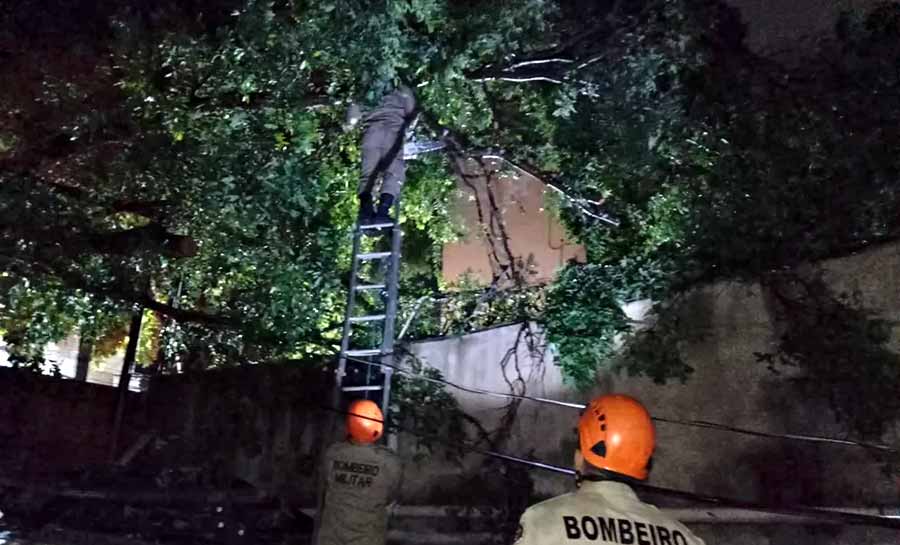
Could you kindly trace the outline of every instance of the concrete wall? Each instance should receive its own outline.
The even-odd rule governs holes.
[[[156,430],[168,443],[151,463],[161,467],[205,467],[218,487],[229,487],[233,479],[244,481],[265,492],[279,495],[308,506],[314,502],[315,471],[321,450],[331,442],[330,427],[333,414],[321,409],[330,406],[334,374],[308,365],[287,363],[282,365],[260,365],[210,371],[194,374],[161,376],[153,380],[147,395],[148,429]]]
[[[117,393],[114,388],[47,377],[28,372],[0,368],[0,476],[38,480],[52,476],[58,472],[88,464],[104,463],[108,460],[111,427],[113,422]],[[123,443],[127,443],[134,435],[126,429]],[[138,402],[136,396],[129,398],[129,406],[136,407]]]
[[[334,374],[303,363],[280,365],[262,365],[156,378],[146,394],[130,393],[118,453],[119,457],[148,432],[155,439],[138,453],[138,465],[148,474],[174,468],[197,468],[213,488],[228,489],[240,480],[270,494],[277,494],[303,504],[312,504],[316,464],[321,449],[333,440],[329,430],[333,413],[320,409],[330,405]],[[38,375],[30,372],[0,369],[0,479],[58,482],[60,474],[89,465],[108,463],[117,395],[116,388]],[[143,483],[152,490],[153,482]]]
[[[440,370],[446,380],[465,386],[500,392],[511,392],[555,399],[576,401],[581,399],[581,395],[564,386],[559,368],[553,365],[551,355],[534,352],[534,348],[543,351],[543,335],[536,326],[523,324],[497,328],[473,334],[414,344],[411,351],[422,361]],[[511,435],[498,447],[521,456],[537,458],[551,463],[569,466],[572,462],[571,449],[574,445],[573,425],[578,412],[525,402],[516,409]],[[450,388],[464,411],[481,422],[488,431],[496,430],[510,407],[510,400],[464,392]],[[405,494],[413,502],[420,501],[432,478],[437,475],[450,486],[459,468],[444,464],[434,468],[430,463],[417,463],[411,461],[405,470],[410,477]],[[566,490],[569,479],[558,477],[551,473],[534,473],[536,496],[549,496]],[[463,470],[475,474],[481,472],[487,460],[480,456],[471,456],[465,460]],[[459,483],[469,484],[462,478]]]
[[[533,356],[523,343],[519,326],[499,328],[471,335],[416,344],[412,352],[443,372],[445,379],[466,386],[502,391],[524,391],[507,383],[521,378],[528,395],[585,402],[595,395],[612,391],[630,394],[642,400],[655,416],[685,420],[706,420],[743,428],[778,433],[802,433],[844,437],[848,434],[824,401],[804,393],[801,372],[782,368],[777,375],[758,362],[752,353],[771,351],[774,340],[772,320],[758,285],[722,283],[695,290],[682,307],[683,315],[699,340],[684,345],[682,354],[695,371],[687,383],[654,384],[649,380],[601,372],[592,392],[578,393],[564,383],[549,351]],[[657,424],[658,447],[650,484],[768,503],[847,506],[900,505],[900,479],[884,474],[884,461],[862,449],[847,446],[795,442],[664,423]],[[900,317],[900,246],[885,246],[866,253],[825,263],[828,281],[837,290],[859,290],[866,305],[893,321]],[[501,447],[509,453],[570,466],[578,410],[525,402],[520,407],[509,439]],[[463,408],[490,428],[498,423],[506,401],[474,394],[457,393]],[[832,535],[815,535],[809,543],[898,543],[900,536],[844,529]],[[741,533],[731,526],[729,543],[804,543],[808,541],[785,530],[767,536],[761,529]],[[561,493],[571,488],[570,479],[537,470],[531,472],[535,498]],[[414,471],[420,476],[448,473],[449,468],[422,463]],[[882,441],[900,448],[900,424],[887,431]],[[520,361],[501,365],[509,349],[516,346]],[[474,455],[464,468],[469,471],[482,470]],[[717,543],[725,529],[707,529]],[[540,345],[540,332],[532,330]]]

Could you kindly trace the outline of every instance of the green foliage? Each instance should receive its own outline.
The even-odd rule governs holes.
[[[619,308],[608,274],[600,264],[581,267],[569,267],[561,272],[556,282],[548,292],[545,318],[549,342],[565,375],[582,387],[588,387],[594,383],[596,369],[612,357],[616,336],[628,331],[628,319]],[[575,300],[581,301],[578,305],[571,304]]]
[[[83,294],[56,307],[51,330],[42,329],[20,296],[8,291],[11,320],[32,333],[12,339],[35,349],[88,323],[90,314],[70,310],[86,292],[96,296],[91,304],[109,300],[127,312],[147,281],[156,299],[166,302],[179,284],[185,286],[176,304],[204,316],[179,320],[168,329],[164,351],[172,358],[193,345],[208,345],[214,363],[223,363],[237,353],[250,352],[254,360],[283,355],[322,353],[321,342],[334,342],[343,311],[344,279],[335,271],[346,271],[349,259],[348,231],[355,214],[355,187],[359,157],[356,134],[343,134],[340,123],[347,100],[362,88],[377,92],[381,83],[358,78],[367,64],[380,64],[369,71],[393,74],[413,44],[394,43],[412,17],[432,28],[439,17],[438,6],[427,2],[368,8],[364,4],[352,9],[376,14],[348,19],[368,28],[365,33],[355,26],[341,38],[334,30],[347,14],[323,4],[294,14],[270,2],[249,2],[211,34],[193,33],[177,10],[159,13],[172,32],[145,26],[140,8],[124,9],[115,20],[114,69],[99,83],[122,92],[97,111],[77,110],[88,90],[77,82],[57,83],[48,74],[39,102],[72,114],[51,127],[78,145],[111,140],[115,115],[128,112],[124,148],[99,169],[80,167],[79,178],[62,180],[73,192],[58,192],[42,178],[4,178],[2,206],[10,222],[27,226],[9,237],[9,252],[23,262],[12,272],[30,282],[33,291],[68,297],[76,286]],[[416,274],[435,277],[435,249],[455,235],[445,207],[452,185],[444,163],[431,159],[411,167],[403,220],[428,257],[415,267]],[[195,258],[168,255],[160,245],[122,256],[97,251],[91,244],[98,230],[126,230],[145,226],[148,222],[189,238],[200,248]],[[79,232],[80,252],[64,252],[50,240],[62,229]],[[121,203],[158,203],[149,216],[120,213],[116,206]],[[378,30],[379,17],[395,27]],[[44,225],[31,226],[32,217],[44,217]],[[345,45],[356,47],[357,55],[346,56]],[[381,51],[373,49],[370,39],[381,42]],[[142,345],[144,357],[154,350]],[[51,284],[35,286],[49,276]]]
[[[388,422],[393,430],[408,433],[415,437],[419,457],[433,452],[439,447],[450,460],[458,460],[465,452],[464,448],[468,437],[464,425],[465,417],[456,399],[440,385],[405,374],[395,374],[392,379],[391,406],[391,414],[399,416],[395,419]],[[438,370],[424,366],[413,358],[408,361],[408,370],[431,380],[443,380],[442,374]]]
[[[409,340],[465,334],[496,326],[536,320],[542,316],[544,311],[544,286],[502,290],[480,287],[479,283],[469,279],[464,279],[439,297],[433,297],[427,294],[418,298],[403,297],[400,322],[410,324],[404,339]]]
[[[80,70],[23,47],[30,69],[0,94],[2,108],[19,113],[1,119],[0,178],[0,254],[5,272],[0,324],[17,353],[38,357],[40,344],[78,329],[120,328],[121,316],[149,303],[173,319],[160,342],[165,357],[213,365],[321,355],[338,340],[349,261],[348,233],[354,214],[359,134],[342,132],[343,111],[351,100],[375,101],[385,89],[402,82],[416,87],[427,125],[441,124],[469,147],[497,149],[578,197],[599,201],[622,225],[613,230],[568,206],[560,212],[571,233],[587,247],[588,265],[567,267],[545,296],[458,295],[445,305],[446,318],[421,320],[414,335],[464,331],[514,318],[540,318],[569,378],[587,384],[629,328],[619,306],[634,299],[669,300],[698,282],[722,278],[750,279],[898,236],[900,105],[897,101],[900,11],[894,2],[881,5],[869,16],[844,17],[837,40],[822,44],[818,60],[790,69],[747,52],[737,12],[717,0],[638,0],[631,2],[448,2],[443,0],[286,2],[237,1],[208,4],[122,5],[109,26],[105,17],[90,26],[114,31],[76,34],[88,56]],[[401,290],[405,304],[439,290],[440,246],[457,235],[448,210],[453,184],[446,162],[435,156],[411,167],[402,220],[409,236]],[[685,377],[690,369],[678,358],[678,327],[642,333],[615,365],[660,380]],[[181,284],[177,307],[165,305]]]
[[[613,369],[623,371],[632,376],[645,376],[662,385],[671,379],[678,379],[684,384],[693,372],[693,368],[682,359],[680,351],[682,345],[688,342],[701,340],[702,336],[691,330],[689,324],[684,324],[682,318],[678,314],[680,310],[674,304],[664,309],[662,305],[655,305],[653,310],[659,313],[654,324],[649,327],[639,328],[627,337],[623,347],[613,360]]]
[[[900,233],[896,212],[900,166],[896,155],[885,152],[897,138],[898,105],[883,98],[896,93],[899,81],[887,64],[898,60],[897,5],[883,5],[868,18],[844,23],[843,41],[825,46],[832,61],[828,66],[812,63],[793,71],[753,56],[740,43],[741,30],[735,16],[715,2],[656,2],[648,14],[613,41],[581,84],[577,112],[545,136],[554,138],[559,156],[544,167],[563,176],[568,186],[579,194],[607,199],[611,213],[623,221],[620,229],[609,229],[569,210],[562,214],[569,227],[587,247],[590,265],[562,273],[548,298],[546,324],[569,376],[587,380],[624,326],[616,310],[622,302],[642,298],[667,300],[698,282],[722,278],[756,279],[764,273],[839,254]],[[659,349],[643,350],[625,368],[658,379],[683,376],[687,366],[677,357],[677,335],[645,333],[641,336]],[[723,28],[730,32],[712,33],[710,28]],[[849,88],[837,81],[853,81]]]
[[[0,305],[0,322],[5,342],[13,348],[13,353],[20,356],[41,357],[44,344],[56,340],[70,330],[78,318],[71,318],[83,310],[76,303],[83,302],[62,296],[58,291],[42,286],[36,289],[27,281],[13,283],[9,282],[4,291],[7,297]],[[26,329],[20,324],[30,324]],[[8,280],[8,275],[2,280]]]

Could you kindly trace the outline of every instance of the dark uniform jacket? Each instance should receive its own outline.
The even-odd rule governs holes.
[[[319,507],[314,545],[381,545],[385,544],[387,525],[387,508],[397,494],[401,480],[401,465],[398,456],[387,448],[376,445],[357,445],[346,441],[330,446],[325,453],[319,479]]]
[[[380,106],[363,118],[364,131],[362,141],[361,174],[357,194],[372,193],[379,174],[383,175],[380,192],[390,194],[397,199],[406,180],[406,169],[403,157],[403,146],[406,128],[415,112],[416,104],[415,98],[410,88],[402,87],[384,97]]]

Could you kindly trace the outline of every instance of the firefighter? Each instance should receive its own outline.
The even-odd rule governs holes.
[[[351,127],[361,120],[363,125],[361,175],[358,188],[358,194],[360,202],[360,224],[388,223],[392,221],[389,212],[393,204],[398,198],[405,180],[406,168],[403,153],[405,134],[416,113],[416,101],[411,88],[401,86],[384,97],[377,108],[363,117],[357,105],[352,105],[348,113],[347,128]],[[380,195],[377,210],[374,203],[373,192],[380,176],[381,180]]]
[[[401,479],[401,465],[397,456],[390,449],[375,444],[383,433],[383,415],[377,404],[368,400],[358,400],[350,405],[346,419],[347,440],[335,444],[327,449],[319,477],[318,506],[313,543],[317,545],[384,545],[386,538],[388,508],[397,494]]]
[[[703,541],[679,522],[669,518],[654,506],[642,502],[628,484],[647,479],[655,438],[654,428],[648,412],[636,399],[622,395],[606,395],[593,400],[582,414],[578,425],[579,447],[575,453],[576,491],[532,506],[521,517],[516,541],[516,545],[534,545],[572,543],[601,543],[631,545],[703,545]]]

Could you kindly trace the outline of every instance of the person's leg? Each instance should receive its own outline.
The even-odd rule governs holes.
[[[377,169],[378,165],[382,158],[384,150],[368,143],[364,140],[362,149],[361,168],[360,178],[357,192],[359,197],[360,205],[359,216],[361,220],[369,220],[375,216],[375,212],[374,201],[372,193],[378,176]]]
[[[400,195],[405,180],[406,170],[405,162],[402,155],[402,150],[399,150],[394,158],[390,163],[385,171],[381,191],[381,195],[377,212],[375,217],[382,218],[389,218],[389,212],[391,207]]]
[[[359,203],[359,220],[362,222],[368,221],[375,216],[376,212],[374,204],[374,200],[371,192],[358,193]]]

